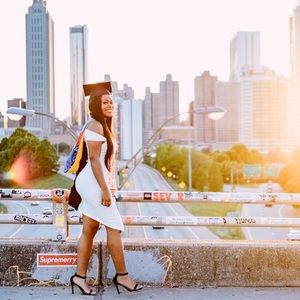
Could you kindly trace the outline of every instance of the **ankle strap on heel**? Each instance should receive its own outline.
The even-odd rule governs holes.
[[[81,278],[82,279],[86,279],[86,276],[81,276],[76,273],[75,272],[75,276]]]
[[[128,275],[128,272],[124,273],[116,273],[116,276],[124,276]]]

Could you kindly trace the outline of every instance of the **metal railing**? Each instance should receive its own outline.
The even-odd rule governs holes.
[[[279,204],[290,205],[300,205],[300,194],[284,193],[274,193],[220,192],[186,192],[164,191],[117,191],[116,196],[118,202],[168,203],[229,203],[252,204],[279,205]],[[81,218],[78,216],[68,216],[68,199],[69,191],[65,189],[44,190],[4,189],[0,189],[0,200],[7,200],[38,201],[47,201],[52,200],[53,206],[53,215],[37,214],[0,214],[0,224],[53,224],[55,227],[51,239],[55,241],[65,241],[68,237],[68,224],[81,224]],[[249,217],[201,217],[179,216],[125,216],[123,218],[124,225],[145,226],[218,226],[241,227],[300,227],[300,218]]]

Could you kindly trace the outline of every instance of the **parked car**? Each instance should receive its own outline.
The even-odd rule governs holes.
[[[272,193],[273,191],[273,184],[271,180],[269,180],[266,187],[266,193]],[[267,203],[266,205],[265,203],[265,207],[272,207],[272,204],[271,203]],[[271,202],[275,202],[276,201],[272,198]]]
[[[164,229],[165,227],[161,225],[153,225],[152,228],[155,229]],[[156,218],[158,217],[155,216],[151,217],[151,219],[158,219]]]
[[[287,239],[293,241],[295,241],[300,240],[300,230],[290,229],[287,235]]]
[[[30,198],[31,196],[31,192],[27,191],[25,192],[24,193],[24,198]]]
[[[1,197],[0,198],[12,198],[12,196],[11,192],[7,192],[7,191],[0,190],[0,195]]]
[[[44,214],[42,215],[52,215],[53,213],[52,214],[52,209],[48,207],[46,207],[44,208],[42,213]]]
[[[22,194],[22,192],[18,190],[13,189],[11,192],[12,199],[13,198],[20,198],[20,197]]]
[[[161,225],[155,225],[151,227],[154,229],[164,229],[165,227]]]
[[[38,201],[32,201],[31,204],[31,206],[37,206],[41,203]]]

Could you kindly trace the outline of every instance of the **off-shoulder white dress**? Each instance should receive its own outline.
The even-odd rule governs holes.
[[[116,201],[114,197],[112,197],[112,204],[108,207],[101,205],[101,189],[93,173],[89,159],[88,159],[86,165],[77,177],[75,182],[76,188],[82,199],[78,209],[85,215],[109,227],[123,231],[124,227],[122,220],[116,205]],[[109,172],[105,164],[105,156],[107,149],[107,143],[105,137],[95,132],[85,128],[84,133],[84,137],[85,141],[99,141],[103,142],[99,159],[102,167],[105,179],[109,187],[115,189],[116,185],[114,172]]]

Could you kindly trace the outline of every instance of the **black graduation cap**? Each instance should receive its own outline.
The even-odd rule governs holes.
[[[109,81],[107,82],[100,82],[91,84],[87,84],[83,85],[83,88],[85,96],[89,96],[94,90],[106,90],[112,93],[112,89],[111,82]]]

